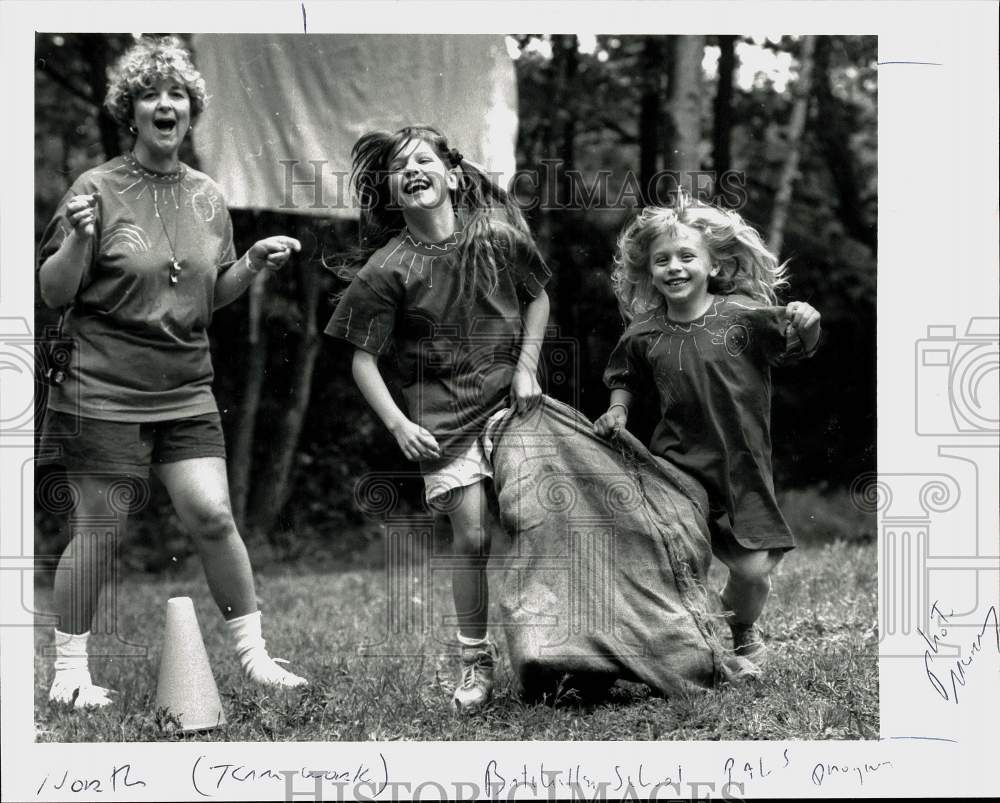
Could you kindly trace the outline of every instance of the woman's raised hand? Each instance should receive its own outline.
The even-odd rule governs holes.
[[[413,461],[440,458],[440,448],[435,438],[429,431],[409,419],[405,419],[390,429],[405,457]]]
[[[295,238],[283,235],[276,235],[258,241],[251,246],[247,253],[247,257],[251,270],[256,272],[266,267],[272,270],[277,270],[284,266],[293,251],[298,253],[301,249],[301,243]]]
[[[75,232],[91,238],[95,232],[95,226],[98,216],[98,205],[99,193],[72,196],[67,203],[66,212],[67,217]]]

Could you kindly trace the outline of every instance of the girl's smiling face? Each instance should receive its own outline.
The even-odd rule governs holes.
[[[156,159],[174,158],[190,126],[191,116],[191,101],[185,85],[175,76],[161,79],[150,86],[138,88],[133,97],[133,118],[136,131],[136,148],[141,162],[143,155],[152,156]]]
[[[708,279],[719,273],[704,243],[701,232],[679,223],[676,227],[676,236],[661,233],[651,244],[649,255],[649,268],[654,288],[662,295],[672,316],[689,320],[702,315],[712,299],[708,289]]]
[[[457,188],[457,177],[444,163],[432,145],[423,139],[412,139],[404,144],[388,163],[388,187],[392,203],[406,213],[421,210],[435,209],[445,203],[450,203],[449,191]]]

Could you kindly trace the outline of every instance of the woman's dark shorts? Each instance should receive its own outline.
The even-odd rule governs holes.
[[[101,420],[81,417],[52,410],[46,410],[36,462],[41,465],[60,465],[68,472],[77,473],[98,472],[148,479],[151,465],[171,463],[194,458],[215,457],[225,459],[226,451],[220,416],[217,412],[177,419],[144,423]]]

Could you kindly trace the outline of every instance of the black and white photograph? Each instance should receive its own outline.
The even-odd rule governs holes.
[[[63,3],[7,4],[7,61],[26,71],[7,135],[11,182],[3,197],[3,521],[4,767],[30,753],[16,782],[5,768],[4,799],[646,799],[983,793],[987,778],[920,775],[933,762],[975,761],[983,711],[1000,701],[1000,550],[996,535],[1000,411],[1000,314],[996,300],[996,74],[995,5],[955,3],[956,28],[940,39],[943,3],[914,3],[915,32],[900,31],[898,3],[800,5],[703,3],[525,4],[293,3],[97,5],[91,23]]]

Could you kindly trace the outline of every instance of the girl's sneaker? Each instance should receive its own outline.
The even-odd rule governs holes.
[[[750,660],[759,668],[763,668],[767,661],[767,648],[756,625],[750,624],[731,623],[734,651],[736,655]]]
[[[495,666],[497,659],[497,650],[492,642],[486,641],[482,645],[472,646],[463,645],[461,649],[462,671],[460,682],[453,695],[452,704],[458,712],[473,712],[479,710],[491,699],[493,693]]]

